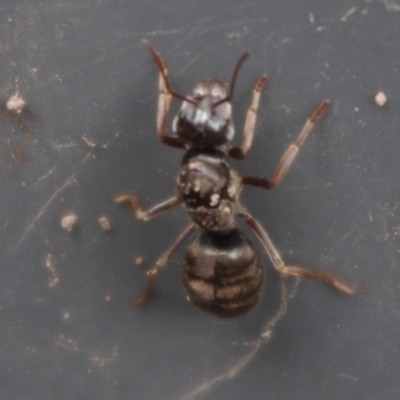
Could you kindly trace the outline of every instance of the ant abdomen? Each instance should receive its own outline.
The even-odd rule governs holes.
[[[236,228],[226,233],[221,233],[205,231],[195,239],[187,249],[183,270],[183,281],[190,301],[203,310],[216,316],[229,318],[239,316],[246,313],[257,304],[262,294],[264,277],[263,270],[258,254],[252,243]]]

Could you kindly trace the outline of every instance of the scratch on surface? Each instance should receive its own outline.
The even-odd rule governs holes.
[[[400,5],[396,3],[389,0],[381,0],[383,4],[388,11],[400,12]]]
[[[49,282],[48,286],[53,288],[59,284],[60,282],[60,280],[59,275],[53,263],[53,255],[49,253],[48,252],[45,264],[46,268],[51,272],[51,279],[50,277]]]
[[[115,346],[110,354],[104,354],[93,351],[87,350],[82,349],[74,339],[66,337],[64,334],[60,334],[55,341],[55,345],[65,349],[86,354],[91,362],[98,367],[103,367],[107,364],[116,360],[118,356],[117,346]]]
[[[187,64],[174,74],[174,78],[175,78],[181,74],[183,72],[189,67],[193,64],[205,53],[210,49],[211,45],[210,45],[206,47],[199,53],[190,61]]]
[[[169,30],[156,30],[139,33],[138,33],[135,35],[142,36],[151,36],[170,35],[179,34],[187,31],[187,29],[171,29]]]
[[[109,147],[114,140],[118,138],[121,134],[121,133],[122,132],[118,131],[114,133],[112,139],[107,142],[101,146],[103,147],[101,148],[105,149]]]
[[[15,247],[14,251],[16,251],[26,238],[33,228],[39,219],[42,217],[49,206],[60,193],[73,182],[76,176],[76,171],[70,177],[65,180],[61,187],[57,188],[55,191],[45,203],[38,213],[33,219],[18,242],[16,247]],[[89,158],[92,154],[94,150],[90,150],[85,156],[81,162],[80,166],[84,165]]]
[[[338,377],[340,377],[355,381],[356,382],[358,382],[358,379],[352,376],[345,374],[337,374]]]
[[[36,185],[37,185],[42,181],[44,180],[49,176],[56,170],[57,166],[55,166],[52,168],[38,179],[35,184]]]
[[[96,143],[92,140],[88,139],[84,136],[82,136],[82,139],[89,148],[94,148],[96,147]]]
[[[357,11],[357,7],[353,7],[347,11],[341,18],[341,22],[346,22],[350,16],[354,14]]]
[[[197,21],[197,25],[178,29],[160,30],[155,30],[144,32],[133,32],[129,35],[142,37],[149,36],[174,35],[179,35],[183,33],[189,33],[194,30],[199,32],[201,34],[209,33],[215,31],[220,31],[226,29],[233,29],[237,27],[241,27],[244,25],[242,21],[236,21],[234,20],[226,23],[220,24],[215,24],[212,18],[207,17],[201,21]],[[252,24],[253,26],[258,23],[263,23],[264,25],[266,20],[264,16],[261,16],[252,20]]]
[[[274,331],[276,326],[286,313],[288,304],[288,302],[294,298],[296,294],[300,280],[297,276],[295,280],[288,291],[286,285],[285,280],[281,280],[281,299],[280,306],[277,312],[267,323],[262,330],[260,336],[255,340],[244,344],[252,347],[250,351],[240,358],[227,369],[221,373],[206,381],[179,399],[180,400],[192,400],[198,395],[207,391],[217,384],[227,380],[232,379],[236,376],[254,359],[261,349],[268,345],[273,336]]]
[[[352,185],[356,183],[358,184],[365,183],[385,183],[392,184],[399,183],[399,178],[388,178],[358,179],[354,178],[356,179],[342,180],[335,181],[319,182],[317,187],[334,187],[344,185]],[[307,189],[312,188],[316,186],[316,184],[303,184],[305,185],[298,186],[294,185],[284,189],[286,191],[294,191]]]
[[[196,388],[191,392],[187,394],[179,400],[189,400],[194,399],[197,395],[206,391],[216,384],[225,380],[234,378],[255,356],[259,352],[259,347],[254,346],[252,350],[244,357],[240,359],[238,363],[236,364],[234,369],[230,369],[227,371],[204,383]]]
[[[70,148],[75,147],[79,147],[82,145],[75,143],[61,144],[53,143],[55,142],[51,143],[52,146],[55,150],[60,151],[65,148],[69,149]]]

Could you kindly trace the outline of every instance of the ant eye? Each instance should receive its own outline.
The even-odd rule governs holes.
[[[193,89],[193,93],[192,94],[194,98],[199,99],[204,98],[207,94],[207,90],[204,84],[201,82],[200,84],[196,85],[197,86]]]
[[[216,81],[212,88],[211,92],[211,96],[214,98],[220,100],[218,99],[226,98],[226,90],[224,85],[220,82]]]
[[[202,100],[204,97],[204,95],[199,93],[193,92],[192,96],[190,96],[193,100],[197,102],[198,101]]]

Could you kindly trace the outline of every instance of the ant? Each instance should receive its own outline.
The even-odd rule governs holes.
[[[176,195],[146,211],[142,209],[135,195],[123,194],[114,198],[115,202],[129,204],[135,217],[140,220],[146,221],[181,204],[192,221],[159,258],[154,267],[147,272],[147,279],[142,293],[134,305],[141,305],[147,301],[155,282],[174,252],[187,236],[199,228],[201,232],[187,248],[183,269],[183,282],[189,298],[199,308],[218,317],[235,317],[245,314],[259,302],[263,289],[263,267],[257,251],[252,243],[237,227],[235,220],[238,215],[248,225],[261,242],[273,265],[283,279],[289,276],[325,281],[343,293],[353,294],[357,291],[354,286],[340,280],[326,272],[315,272],[302,267],[286,265],[266,232],[257,220],[243,206],[239,198],[242,186],[249,185],[270,190],[279,185],[287,174],[300,149],[317,121],[329,107],[329,100],[322,101],[305,124],[296,139],[284,153],[271,180],[258,176],[241,176],[229,166],[229,158],[244,159],[252,146],[261,92],[268,79],[266,75],[261,75],[254,86],[251,104],[247,112],[243,132],[243,140],[240,147],[233,147],[230,143],[234,135],[231,104],[238,72],[250,53],[244,53],[235,66],[228,89],[223,82],[213,79],[202,80],[194,88],[192,94],[185,96],[171,89],[166,68],[162,56],[144,39],[144,44],[150,52],[159,70],[157,122],[157,134],[162,143],[185,151],[176,183]],[[170,104],[172,97],[184,101],[172,124],[174,136],[165,135],[165,128]]]

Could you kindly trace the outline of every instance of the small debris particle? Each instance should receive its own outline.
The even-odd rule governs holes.
[[[61,221],[61,224],[62,228],[69,232],[71,232],[78,220],[78,218],[77,216],[73,214],[69,214],[69,215],[64,216]]]
[[[6,106],[8,110],[16,113],[19,114],[21,113],[26,103],[24,99],[17,93],[12,95],[11,95],[6,104]]]
[[[71,318],[71,316],[69,312],[67,311],[65,311],[62,315],[62,320],[65,321],[69,321]]]
[[[96,143],[90,140],[83,136],[82,135],[82,139],[89,148],[94,148],[96,147]]]
[[[103,230],[106,231],[110,231],[112,227],[111,226],[110,222],[107,217],[103,216],[102,216],[98,218],[98,222]]]
[[[341,22],[346,22],[349,18],[352,15],[357,11],[357,7],[354,7],[350,9],[341,17]]]
[[[138,266],[142,265],[144,260],[142,256],[137,256],[134,261],[137,266],[138,264]]]
[[[48,286],[52,288],[56,287],[60,282],[60,280],[58,272],[57,272],[53,262],[53,255],[49,253],[48,252],[46,259],[45,265],[47,269],[51,272],[51,278],[50,276]]]
[[[387,102],[387,97],[385,93],[381,91],[379,91],[375,96],[375,102],[378,106],[383,107]]]
[[[104,300],[106,303],[110,303],[112,298],[110,295],[106,295],[104,296]]]

